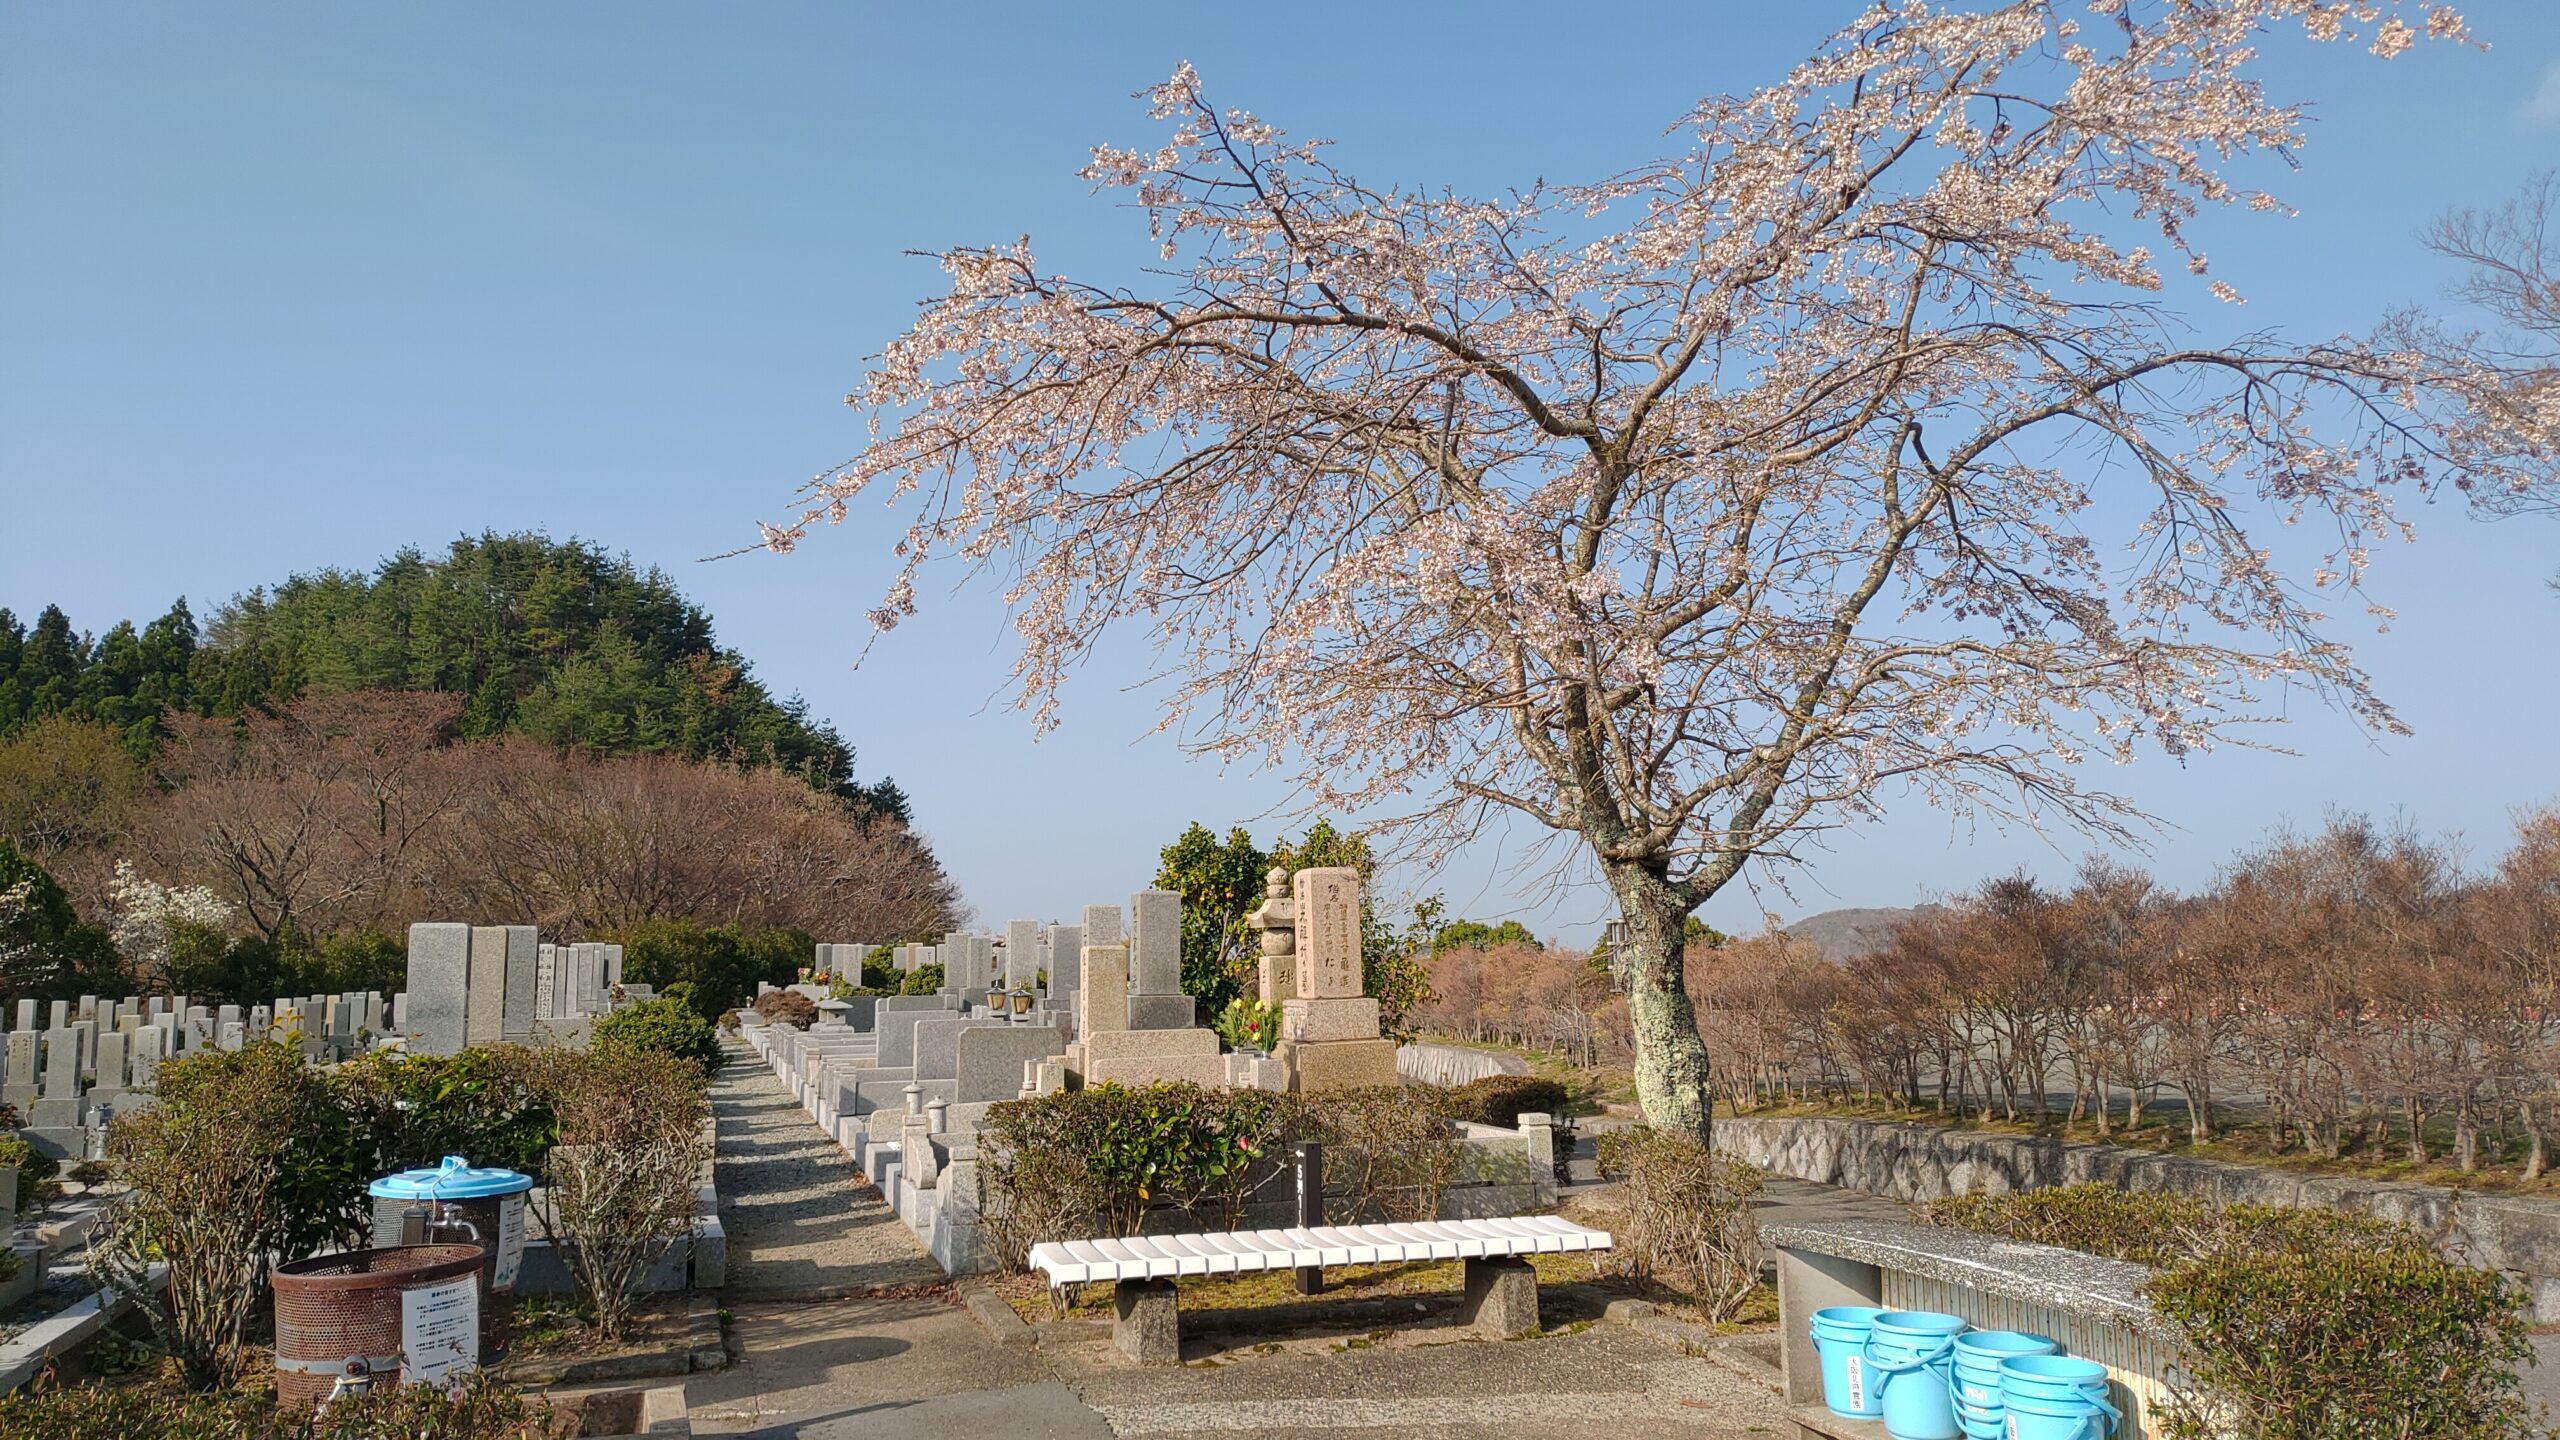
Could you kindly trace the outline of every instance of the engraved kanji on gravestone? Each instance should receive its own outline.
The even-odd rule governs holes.
[[[1300,870],[1293,877],[1296,976],[1298,998],[1356,997],[1363,993],[1362,940],[1360,929],[1361,880],[1357,871],[1346,866]]]

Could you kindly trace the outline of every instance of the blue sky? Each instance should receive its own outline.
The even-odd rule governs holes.
[[[841,396],[938,276],[905,250],[1032,236],[1047,266],[1115,274],[1143,256],[1143,222],[1074,177],[1089,144],[1153,138],[1132,93],[1190,58],[1218,98],[1339,143],[1338,158],[1363,177],[1479,190],[1604,174],[1659,152],[1661,129],[1700,95],[1761,85],[1809,50],[1850,4],[1530,5],[496,6],[52,5],[0,0],[0,602],[24,615],[58,602],[91,631],[327,564],[365,566],[397,547],[492,527],[582,535],[668,569],[777,689],[799,691],[914,797],[921,823],[983,917],[1056,916],[1144,885],[1160,848],[1189,818],[1274,832],[1285,784],[1188,761],[1152,728],[1136,654],[1107,657],[1070,688],[1063,730],[1042,740],[999,702],[1009,634],[990,594],[942,596],[853,667],[885,559],[879,535],[834,531],[792,556],[695,562],[752,540],[756,518],[782,518],[797,484],[859,444]],[[2111,776],[2169,824],[2149,862],[2182,886],[2280,819],[2312,824],[2332,805],[2404,815],[2494,853],[2512,806],[2560,798],[2560,748],[2550,742],[2560,529],[2428,510],[2418,545],[2383,555],[2373,588],[2401,613],[2389,634],[2345,630],[2417,734],[2382,744],[2316,708],[2296,711],[2285,757],[2228,753]],[[2277,83],[2317,104],[2304,170],[2281,187],[2303,214],[2215,235],[2216,270],[2250,295],[2252,320],[2318,333],[2367,327],[2391,303],[2437,297],[2447,278],[2413,236],[2447,206],[2495,203],[2560,158],[2560,7],[2541,0],[2465,4],[2488,54],[2427,45],[2386,66],[2353,51],[2282,46]],[[1917,805],[1835,841],[1786,893],[1731,889],[1704,912],[1727,929],[1841,904],[1904,904],[2022,863],[2060,877],[2080,841],[1977,830]],[[1496,836],[1401,887],[1444,890],[1456,909],[1581,939],[1608,913],[1604,894],[1523,864],[1529,835]]]

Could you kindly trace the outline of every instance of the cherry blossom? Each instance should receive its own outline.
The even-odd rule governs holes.
[[[1501,811],[1547,826],[1599,871],[1621,904],[1640,1101],[1655,1122],[1707,1129],[1707,1059],[1681,979],[1681,918],[1737,876],[1907,796],[1996,817],[2121,831],[2140,817],[2087,773],[2150,751],[2181,757],[2249,738],[2290,691],[2315,691],[2382,732],[2401,728],[2329,626],[2334,607],[2381,616],[2360,590],[2378,543],[2407,535],[2397,496],[2453,476],[2504,484],[2518,462],[2494,444],[2448,445],[2455,355],[2344,337],[2198,336],[2247,312],[2190,233],[2205,210],[2286,215],[2253,181],[2294,156],[2304,116],[2258,77],[2263,54],[2308,36],[2396,54],[2420,34],[2390,6],[2294,0],[2051,0],[1975,9],[1885,0],[1768,88],[1698,103],[1671,153],[1595,180],[1482,198],[1356,180],[1325,146],[1213,101],[1188,65],[1146,94],[1158,141],[1096,150],[1085,176],[1147,217],[1146,283],[1099,285],[1044,271],[1028,240],[938,255],[948,282],[849,395],[869,435],[766,539],[783,550],[869,499],[903,520],[875,627],[915,614],[922,571],[947,565],[1000,582],[1021,642],[1013,693],[1043,728],[1070,673],[1109,632],[1135,627],[1163,659],[1168,724],[1219,756],[1289,768],[1324,807],[1387,807],[1419,847],[1464,840]],[[2315,532],[2316,579],[2286,573],[2262,524]],[[2433,7],[2423,34],[2464,41],[2460,17]]]

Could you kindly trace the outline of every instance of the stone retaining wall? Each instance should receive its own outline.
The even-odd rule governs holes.
[[[1969,1193],[2000,1193],[2098,1181],[2133,1191],[2166,1191],[2218,1201],[2345,1209],[2405,1223],[2430,1236],[2452,1257],[2519,1275],[2533,1292],[2537,1321],[2560,1323],[2560,1202],[2464,1193],[2437,1186],[2373,1181],[2153,1153],[2120,1146],[2064,1142],[2059,1139],[1821,1117],[1719,1119],[1714,1140],[1720,1150],[1777,1175],[1916,1202]]]

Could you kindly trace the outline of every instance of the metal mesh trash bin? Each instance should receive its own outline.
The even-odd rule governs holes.
[[[470,1245],[421,1245],[343,1252],[276,1266],[271,1275],[274,1301],[278,1403],[305,1406],[327,1398],[344,1379],[363,1386],[439,1381],[479,1366],[482,1253]]]

